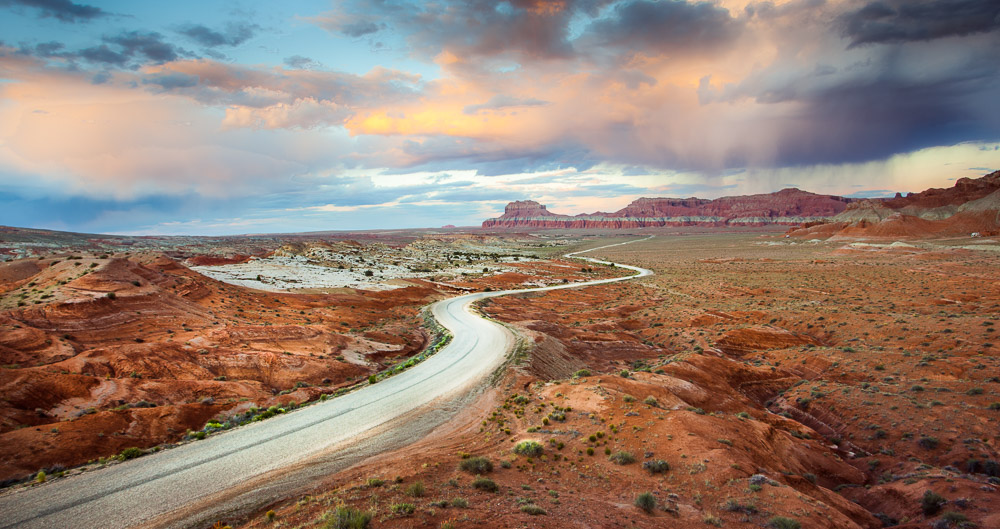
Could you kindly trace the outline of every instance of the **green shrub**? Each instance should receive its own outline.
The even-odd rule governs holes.
[[[265,519],[270,522],[274,521],[276,517],[276,512],[273,510],[268,510],[265,514]]]
[[[643,492],[637,496],[634,502],[635,506],[648,513],[652,513],[656,506],[656,500],[654,496],[651,492]]]
[[[124,461],[136,458],[144,455],[144,451],[137,447],[131,447],[123,450],[116,458],[120,461]]]
[[[916,442],[920,447],[928,450],[932,450],[938,447],[939,441],[937,438],[928,436],[923,436]]]
[[[451,506],[458,508],[468,508],[468,503],[467,499],[460,497],[456,497],[451,500]]]
[[[424,485],[422,481],[416,481],[409,486],[406,490],[407,494],[413,497],[423,497],[426,490]]]
[[[930,516],[935,514],[940,511],[943,506],[947,503],[947,500],[942,496],[928,489],[923,496],[921,502],[921,509],[925,515]]]
[[[658,402],[656,398],[652,396],[648,396],[644,399],[643,403],[652,407],[656,407],[658,406]]]
[[[37,483],[42,483],[46,482],[47,476],[46,478],[46,474],[44,470],[40,470],[36,475],[34,479]]]
[[[657,473],[664,473],[670,470],[670,466],[668,462],[659,459],[643,462],[642,468],[649,471],[654,474]]]
[[[968,518],[963,514],[958,512],[952,511],[947,511],[942,514],[941,519],[947,522],[952,525],[958,525],[968,521]]]
[[[585,369],[581,369],[576,372],[575,372],[573,376],[579,378],[590,376],[591,376],[591,372],[589,370]]]
[[[525,513],[531,515],[546,515],[547,513],[544,509],[533,504],[529,504],[520,506],[520,510]]]
[[[324,519],[323,529],[366,529],[372,518],[372,514],[345,506],[341,506],[334,511],[328,512]]]
[[[472,486],[477,489],[486,491],[491,492],[496,492],[498,488],[497,484],[492,480],[488,478],[481,476],[477,476],[473,482]]]
[[[493,470],[493,464],[488,458],[476,456],[461,461],[459,468],[464,471],[474,474],[480,474],[490,472]]]
[[[609,460],[617,464],[622,465],[630,464],[635,462],[635,457],[630,453],[626,451],[619,451],[614,453],[609,456]]]
[[[384,484],[384,480],[383,480],[379,478],[369,478],[366,483],[367,488],[374,488],[382,486]]]
[[[400,503],[391,505],[390,509],[393,514],[410,515],[414,514],[415,508],[414,504],[410,503]]]
[[[774,516],[768,522],[768,526],[775,529],[801,529],[801,524],[796,520],[791,518],[780,516]]]
[[[513,450],[515,454],[522,455],[529,457],[536,457],[542,453],[543,447],[539,442],[532,440],[526,440],[518,443]]]

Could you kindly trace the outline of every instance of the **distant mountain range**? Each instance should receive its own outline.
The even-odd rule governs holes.
[[[555,214],[547,210],[545,206],[531,200],[510,202],[502,216],[484,221],[482,227],[487,229],[528,227],[537,228],[623,228],[669,226],[714,226],[779,224],[794,225],[826,219],[845,211],[853,199],[829,195],[821,195],[790,188],[768,194],[725,197],[713,200],[694,198],[639,198],[622,209],[611,213],[599,212],[574,216]]]
[[[981,235],[992,235],[1000,232],[1000,170],[977,179],[961,178],[952,188],[927,190],[883,199],[854,199],[830,195],[822,195],[791,188],[768,194],[724,197],[712,200],[695,198],[640,198],[614,213],[598,212],[573,216],[552,213],[543,205],[531,200],[510,202],[500,217],[488,219],[482,223],[482,228],[497,230],[522,228],[605,229],[675,226],[742,226],[785,225],[796,226],[789,234],[803,236],[944,236],[977,233]]]

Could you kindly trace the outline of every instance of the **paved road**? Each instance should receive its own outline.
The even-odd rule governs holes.
[[[101,469],[0,496],[0,528],[71,528],[189,527],[254,509],[367,457],[410,443],[451,417],[501,364],[516,341],[508,328],[475,315],[469,306],[482,299],[510,294],[580,287],[627,280],[652,274],[649,270],[625,265],[616,265],[638,273],[631,276],[523,290],[475,293],[437,302],[431,309],[435,318],[454,334],[450,344],[414,368],[361,390],[284,415],[211,436],[203,440]]]

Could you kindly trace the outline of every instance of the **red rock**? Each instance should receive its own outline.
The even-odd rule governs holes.
[[[824,225],[807,224],[787,232],[789,236],[808,238],[823,236],[881,238],[916,238],[970,235],[974,233],[984,236],[992,236],[1000,231],[1000,170],[977,179],[961,178],[952,188],[942,189],[934,188],[904,196],[898,193],[893,199],[879,200],[863,200],[852,203],[842,212],[831,218],[829,223]]]
[[[715,226],[738,225],[795,224],[820,220],[844,211],[851,199],[827,195],[819,195],[791,188],[774,193],[745,196],[724,197],[713,200],[694,198],[639,198],[621,210],[611,213],[599,212],[574,216],[554,214],[535,201],[519,201],[509,203],[501,217],[484,221],[483,228],[510,228],[523,227],[546,228],[634,228],[639,227],[701,225]]]

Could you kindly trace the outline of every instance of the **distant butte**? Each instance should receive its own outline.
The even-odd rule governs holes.
[[[624,208],[612,213],[599,212],[572,216],[552,213],[543,205],[531,200],[510,202],[501,217],[484,220],[482,227],[488,229],[529,227],[534,228],[626,228],[668,226],[694,226],[765,225],[772,224],[795,225],[823,220],[843,212],[854,199],[828,195],[820,195],[791,188],[768,194],[724,197],[714,200],[694,198],[639,198]]]

